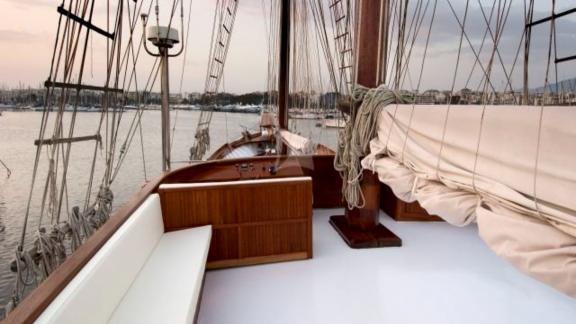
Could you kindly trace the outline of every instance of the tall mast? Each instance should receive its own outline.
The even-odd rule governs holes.
[[[388,0],[358,0],[359,8],[357,27],[357,34],[356,38],[357,44],[357,52],[356,83],[370,88],[378,86],[381,81],[381,71],[385,69],[383,65],[387,62],[381,62],[384,47],[383,43],[387,37],[384,34],[385,26],[389,23],[385,16],[385,10],[388,6]]]
[[[385,55],[387,35],[388,15],[388,0],[358,0],[357,5],[356,42],[356,84],[371,88],[377,87],[383,80],[385,73]],[[345,215],[338,215],[330,217],[330,222],[348,245],[354,248],[368,248],[401,245],[401,239],[379,223],[380,201],[380,183],[377,175],[365,169],[362,174],[361,188],[364,199],[364,207],[350,209],[346,208]]]
[[[280,36],[280,65],[278,89],[279,90],[278,97],[278,113],[279,129],[288,129],[288,116],[289,82],[290,40],[290,24],[291,16],[290,12],[291,6],[291,0],[281,0],[280,25],[281,25]]]

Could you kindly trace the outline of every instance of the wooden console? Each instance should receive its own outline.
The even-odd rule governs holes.
[[[214,228],[207,266],[210,269],[312,258],[312,179],[308,177],[291,177],[289,178],[263,179],[257,180],[161,185],[158,191],[160,195],[166,231],[171,231],[210,224]]]
[[[419,204],[418,202],[407,203],[397,198],[389,187],[385,184],[381,184],[380,193],[381,193],[380,202],[380,208],[387,214],[397,221],[443,221],[440,217],[428,214]]]
[[[267,156],[242,159],[213,161],[187,166],[169,173],[162,180],[162,184],[177,183],[192,183],[274,178],[280,178],[302,176],[308,176],[312,178],[313,186],[313,208],[334,208],[343,207],[344,203],[341,192],[342,182],[340,175],[333,167],[334,155],[307,155],[305,156],[283,156],[273,157]]]

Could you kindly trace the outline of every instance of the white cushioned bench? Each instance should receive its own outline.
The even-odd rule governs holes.
[[[45,310],[35,323],[56,323],[60,324],[85,323],[192,323],[196,312],[197,303],[202,285],[205,267],[212,231],[210,226],[206,226],[165,233],[163,222],[159,196],[153,193],[114,234]]]

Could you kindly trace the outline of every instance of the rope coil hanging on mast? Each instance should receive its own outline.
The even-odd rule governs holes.
[[[369,144],[376,134],[378,126],[378,117],[383,109],[388,105],[396,103],[402,103],[406,102],[398,92],[389,89],[383,84],[372,90],[357,84],[352,95],[352,100],[357,103],[362,102],[356,113],[356,118],[350,121],[346,124],[344,129],[339,135],[338,147],[334,162],[335,169],[340,172],[343,182],[342,193],[350,209],[355,207],[362,208],[364,205],[364,199],[360,185],[362,177],[362,168],[360,160],[370,152]]]

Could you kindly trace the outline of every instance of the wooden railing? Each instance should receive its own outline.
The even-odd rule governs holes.
[[[342,201],[340,193],[341,181],[339,176],[332,166],[333,156],[325,155],[320,156],[274,157],[260,157],[245,159],[212,161],[184,167],[162,175],[147,184],[125,204],[111,215],[110,219],[80,247],[57,269],[15,308],[12,312],[8,314],[3,323],[32,323],[58,295],[83,267],[100,249],[151,193],[157,192],[160,184],[165,183],[188,182],[225,181],[245,179],[285,177],[294,176],[294,170],[300,170],[297,174],[312,177],[313,185],[314,207],[324,208],[342,206]]]
[[[82,245],[73,253],[45,280],[20,303],[13,311],[8,314],[3,323],[33,323],[36,319],[44,310],[49,305],[84,266],[100,249],[116,231],[131,215],[151,193],[155,192],[163,177],[163,175],[146,185],[125,204],[111,216],[109,220],[99,229]]]

